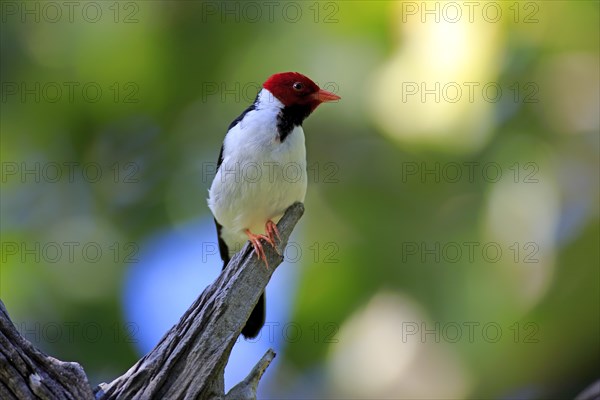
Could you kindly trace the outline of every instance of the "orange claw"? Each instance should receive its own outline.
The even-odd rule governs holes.
[[[272,240],[274,240],[274,235],[276,236],[279,241],[280,239],[280,235],[277,226],[272,220],[268,220],[266,223],[265,228],[266,226],[267,233]]]
[[[261,242],[260,240],[263,239],[272,246],[276,249],[275,243],[270,237],[260,234],[256,234],[252,233],[249,229],[246,229],[245,232],[249,240],[252,244],[255,252],[257,256],[257,258],[262,259],[265,264],[267,269],[269,268],[268,262]]]
[[[279,250],[278,249],[274,244],[276,239],[275,240],[276,237],[279,242],[281,240],[279,232],[277,226],[272,220],[268,220],[265,225],[266,232],[268,237],[269,237],[270,241],[278,254],[280,254]]]

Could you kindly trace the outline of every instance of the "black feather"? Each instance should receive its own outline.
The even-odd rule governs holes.
[[[216,171],[218,171],[219,168],[223,161],[224,143],[221,147],[217,163]]]
[[[312,110],[310,106],[306,105],[294,105],[292,106],[287,106],[282,109],[278,115],[277,122],[277,128],[280,141],[283,142],[296,126],[302,126],[303,121],[311,114]]]
[[[259,333],[265,323],[266,305],[265,292],[263,292],[253,310],[244,327],[241,332],[244,337],[248,339],[255,338]]]
[[[226,266],[230,260],[227,244],[225,242],[222,238],[221,234],[222,226],[218,223],[216,219],[214,219],[216,227],[217,232],[219,249],[221,258],[223,261],[223,268],[221,269],[225,269]]]
[[[255,110],[258,100],[258,93],[253,103],[240,114],[237,118],[232,121],[228,128],[228,132],[230,130],[240,122],[248,112]]]

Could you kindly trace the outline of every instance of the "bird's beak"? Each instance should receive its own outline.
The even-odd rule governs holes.
[[[326,102],[335,101],[341,99],[341,97],[331,92],[321,89],[318,92],[313,94],[314,98],[320,102]]]

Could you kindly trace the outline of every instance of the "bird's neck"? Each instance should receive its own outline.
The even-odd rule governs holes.
[[[256,110],[275,111],[277,112],[277,128],[280,141],[283,142],[293,130],[295,127],[302,126],[303,121],[312,113],[313,109],[310,105],[296,105],[286,106],[280,101],[268,90],[263,88],[259,93],[255,102],[255,106]]]

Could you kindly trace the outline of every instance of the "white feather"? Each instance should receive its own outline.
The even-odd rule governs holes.
[[[230,255],[236,254],[247,240],[246,229],[256,234],[265,234],[265,222],[271,220],[277,223],[287,208],[296,201],[304,201],[307,185],[305,138],[302,126],[295,127],[282,143],[279,139],[277,128],[277,116],[284,105],[267,90],[263,88],[259,94],[255,110],[249,111],[238,124],[227,133],[224,141],[223,160],[209,190],[208,205],[216,219],[222,226],[221,235],[228,247]]]

